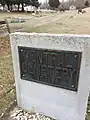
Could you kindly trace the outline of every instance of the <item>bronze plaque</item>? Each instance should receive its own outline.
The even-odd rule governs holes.
[[[62,51],[56,50],[42,49],[34,48],[22,47],[18,47],[19,54],[20,68],[21,79],[30,81],[39,83],[48,85],[53,86],[70,90],[77,91],[78,89],[78,84],[80,68],[81,61],[81,57],[82,53],[81,52],[69,51]]]

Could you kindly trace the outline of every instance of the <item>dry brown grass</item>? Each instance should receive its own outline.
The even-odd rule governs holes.
[[[15,98],[15,90],[13,89],[11,88],[13,88],[14,82],[13,72],[12,65],[12,61],[10,47],[9,37],[7,36],[8,37],[4,37],[0,38],[0,115],[4,112],[5,112],[6,109]],[[10,92],[10,89],[12,89],[12,90]]]
[[[17,17],[21,17],[25,19],[27,21],[24,23],[11,23],[9,24],[11,29],[11,32],[16,31],[34,32],[39,32],[54,33],[58,34],[61,33],[66,34],[64,33],[75,34],[90,34],[90,8],[88,8],[87,10],[86,8],[86,13],[82,14],[77,14],[77,11],[70,12],[66,11],[65,13],[54,13],[44,14],[46,13],[42,14],[33,16],[34,15],[24,13],[20,14],[21,13],[6,13],[8,14],[4,13],[5,14],[0,13],[0,19],[4,19],[6,17],[10,17],[14,18]],[[11,20],[10,18],[9,20]]]

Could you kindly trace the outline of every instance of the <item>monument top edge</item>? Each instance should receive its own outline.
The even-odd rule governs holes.
[[[60,34],[46,33],[40,33],[32,32],[34,33],[21,32],[13,32],[15,33],[10,33],[10,35],[34,35],[39,36],[37,35],[42,36],[53,36],[60,37],[58,36],[62,37],[64,36],[67,37],[77,37],[81,38],[79,37],[84,38],[90,38],[90,35],[86,34]]]

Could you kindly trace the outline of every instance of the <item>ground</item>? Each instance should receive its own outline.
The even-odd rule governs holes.
[[[13,75],[12,62],[10,47],[9,37],[2,37],[4,38],[0,38],[0,115],[4,112],[6,108],[8,108],[10,104],[15,98],[15,89],[13,89],[14,87],[14,79]]]
[[[34,32],[40,32],[59,33],[63,33],[80,34],[90,34],[90,26],[89,28],[90,22],[90,9],[86,9],[87,13],[83,14],[77,14],[77,11],[69,12],[68,11],[64,13],[50,13],[46,14],[46,13],[41,14],[34,16],[36,15],[32,15],[28,13],[29,14],[23,13],[25,14],[21,13],[22,14],[18,13],[12,13],[14,14],[10,13],[6,14],[7,13],[0,13],[0,19],[5,19],[7,17],[10,23],[12,17],[12,19],[16,17],[22,18],[26,20],[26,22],[22,23],[11,23],[9,24],[11,29],[11,32],[16,31]]]
[[[74,34],[90,34],[90,8],[88,8],[87,10],[86,8],[86,13],[82,14],[77,14],[77,11],[67,11],[64,13],[58,13],[60,12],[54,13],[41,13],[37,15],[33,15],[29,13],[3,13],[5,12],[0,13],[0,20],[5,20],[3,19],[7,18],[9,23],[11,33],[12,32],[16,31],[31,32],[41,32],[52,33],[56,33],[56,34],[60,33],[67,34],[65,33]],[[8,33],[5,25],[0,25],[0,115],[6,111],[6,107],[7,109],[9,107],[11,102],[15,99],[15,98],[14,79],[13,74],[12,60],[10,47],[10,43]],[[11,20],[12,22],[14,18],[18,18],[22,19],[22,17],[25,21],[26,22],[18,23],[11,23]],[[88,115],[88,120],[90,120],[90,115]],[[90,110],[90,105],[88,107]]]

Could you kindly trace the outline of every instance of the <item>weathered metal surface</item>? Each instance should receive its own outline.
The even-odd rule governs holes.
[[[67,51],[50,50],[44,49],[29,48],[25,47],[18,47],[19,52],[20,68],[21,79],[31,81],[40,83],[52,86],[63,88],[70,90],[77,91],[78,89],[78,82],[80,69],[81,59],[81,52]]]

